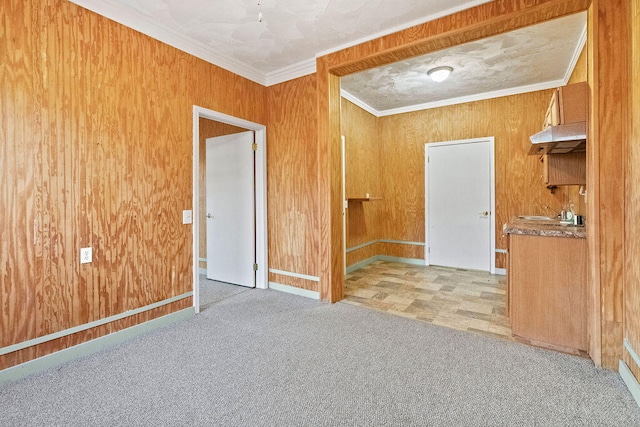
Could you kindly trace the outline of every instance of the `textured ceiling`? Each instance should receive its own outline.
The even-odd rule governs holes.
[[[490,0],[406,0],[261,0],[261,6],[254,0],[70,0],[80,5],[157,38],[179,41],[182,46],[191,43],[195,50],[210,58],[219,58],[222,62],[242,65],[253,75],[267,75],[306,61],[314,61],[316,54],[336,50],[379,35],[392,32],[484,3]],[[264,17],[263,22],[258,22],[258,15],[261,11]]]
[[[261,84],[269,85],[315,72],[315,57],[490,1],[482,0],[260,0],[224,0],[69,0],[148,35]],[[580,14],[499,36],[471,43],[343,78],[342,83],[346,96],[376,114],[419,105],[425,107],[499,95],[510,91],[514,93],[551,87],[560,85],[571,65],[581,36],[585,28],[585,15]],[[455,68],[449,80],[437,85],[426,78],[426,71],[436,65],[448,65]],[[264,17],[262,22],[257,22],[260,11]]]
[[[462,98],[477,99],[486,98],[490,94],[516,93],[565,84],[575,63],[576,55],[583,45],[586,26],[586,13],[580,13],[515,31],[377,68],[341,78],[341,87],[345,91],[378,112],[425,104],[443,105]],[[441,83],[434,82],[427,75],[427,71],[436,66],[451,66],[454,70],[448,79]]]

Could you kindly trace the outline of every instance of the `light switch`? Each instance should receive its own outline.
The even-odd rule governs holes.
[[[183,224],[192,224],[192,210],[183,210]]]

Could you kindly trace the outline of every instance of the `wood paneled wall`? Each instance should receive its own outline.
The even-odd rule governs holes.
[[[577,61],[571,76],[567,84],[572,84],[582,82],[586,82],[588,78],[587,48],[586,45],[583,48]]]
[[[590,354],[595,363],[615,370],[622,356],[623,328],[625,245],[625,171],[629,124],[629,60],[628,55],[630,43],[629,14],[630,3],[626,0],[594,0],[589,10],[588,61],[588,80],[591,91],[591,104],[589,144],[587,154],[587,179],[588,201],[587,227],[589,250],[590,315]]]
[[[200,143],[199,148],[199,217],[199,254],[200,258],[207,258],[206,232],[207,228],[206,207],[206,140],[210,138],[233,134],[247,131],[247,129],[242,128],[228,124],[203,118],[199,118],[199,139]],[[200,268],[207,268],[206,261],[199,261]]]
[[[382,197],[380,145],[377,128],[378,118],[343,98],[341,108],[341,117],[342,133],[345,137],[345,189],[347,198],[363,198],[368,193],[372,197]],[[347,249],[376,241],[382,237],[380,233],[381,211],[384,200],[366,202],[356,201],[349,203],[346,213],[346,245]],[[375,244],[347,253],[347,267],[377,254],[370,255]]]
[[[631,0],[631,38],[631,80],[630,101],[629,140],[627,152],[626,195],[625,233],[626,237],[624,292],[625,302],[624,335],[636,353],[640,352],[640,225],[638,221],[640,217],[640,0]],[[624,360],[632,370],[637,380],[640,381],[640,368],[632,358],[628,351],[624,351]]]
[[[403,115],[377,118],[348,101],[342,100],[341,126],[347,138],[347,162],[346,185],[348,197],[361,197],[366,193],[386,196],[382,202],[368,203],[352,203],[347,213],[347,248],[380,239],[385,239],[424,242],[424,143],[496,135],[496,170],[504,171],[502,180],[497,180],[497,205],[496,240],[498,249],[507,247],[502,231],[502,224],[514,216],[531,212],[541,215],[553,214],[546,206],[558,211],[569,202],[575,203],[577,213],[586,214],[586,206],[577,186],[560,187],[552,197],[542,181],[542,165],[527,154],[529,135],[539,130],[551,95],[549,90],[492,102],[470,103],[460,108],[444,107]],[[386,255],[399,257],[424,259],[424,247],[410,245],[382,244],[347,253],[347,267],[375,255]],[[571,83],[587,80],[586,47],[582,52],[570,79]],[[499,252],[496,256],[497,268],[504,268],[505,258]],[[505,147],[511,143],[515,148],[508,152]],[[510,156],[518,156],[516,163],[512,164]],[[507,120],[503,119],[508,111],[512,114]],[[513,104],[520,105],[514,110]],[[522,116],[519,122],[516,115]]]
[[[340,156],[335,154],[340,151],[340,95],[339,86],[336,82],[337,77],[442,49],[451,46],[528,26],[551,19],[586,10],[591,0],[536,0],[524,2],[516,2],[509,0],[495,0],[490,2],[349,48],[318,58],[316,64],[318,107],[318,135],[320,195],[321,199],[320,208],[321,249],[320,254],[323,274],[320,287],[327,290],[327,299],[333,301],[339,300],[343,292],[341,270],[342,236],[340,211],[342,203],[339,190],[341,186]]]
[[[101,319],[192,291],[191,227],[182,224],[182,210],[192,207],[192,110],[194,104],[256,122],[266,123],[265,88],[63,0],[4,0],[0,4],[0,188],[0,344],[4,347]],[[178,303],[0,357],[0,369],[5,368],[191,305],[191,297]],[[79,265],[80,247],[93,247],[93,263]]]
[[[529,93],[379,118],[383,165],[384,224],[382,233],[386,239],[423,242],[425,237],[425,191],[424,187],[425,167],[425,143],[495,136],[496,218],[496,249],[507,248],[506,238],[502,232],[502,225],[516,215],[548,215],[552,213],[546,206],[559,211],[570,196],[567,188],[559,188],[553,195],[547,190],[542,177],[542,164],[537,156],[528,155],[530,135],[540,130],[543,117],[551,97],[551,90]],[[504,257],[499,253],[495,263],[498,268],[504,268]]]
[[[317,132],[316,113],[316,86],[315,75],[310,75],[267,88],[269,117],[267,131],[267,201],[269,240],[269,268],[297,274],[320,276],[320,267],[318,263],[319,245],[319,210]],[[277,283],[319,291],[317,282],[269,273],[269,280]]]

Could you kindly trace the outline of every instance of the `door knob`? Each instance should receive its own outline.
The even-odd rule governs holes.
[[[480,214],[478,215],[487,216],[489,215],[489,211],[483,211],[478,213]]]
[[[207,213],[206,217],[212,219],[214,218],[212,214],[208,213]]]

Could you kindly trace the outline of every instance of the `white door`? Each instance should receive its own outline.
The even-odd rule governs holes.
[[[492,262],[495,242],[493,212],[493,139],[481,139],[431,144],[426,144],[426,206],[427,260],[428,264],[493,272],[495,263]]]
[[[206,139],[206,196],[207,218],[206,224],[207,258],[207,278],[213,280],[251,287],[255,287],[255,217],[254,194],[254,172],[253,131]]]

